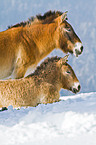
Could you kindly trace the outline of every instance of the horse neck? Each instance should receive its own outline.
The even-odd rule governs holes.
[[[55,23],[48,24],[44,24],[38,23],[40,24],[34,24],[29,27],[26,28],[30,30],[28,32],[30,33],[27,35],[30,35],[30,39],[36,44],[36,46],[39,50],[40,55],[44,57],[49,54],[52,50],[56,48],[55,37],[54,39],[54,34],[56,30],[56,26],[57,27]]]
[[[48,62],[50,63],[42,70],[40,70],[40,78],[43,78],[43,81],[51,84],[55,86],[56,89],[60,90],[61,88],[60,76],[59,69],[56,64],[56,62],[50,62],[52,63]]]

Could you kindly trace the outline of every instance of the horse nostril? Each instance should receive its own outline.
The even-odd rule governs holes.
[[[77,89],[75,88],[73,88],[73,93],[77,94],[75,93],[77,93]]]
[[[81,86],[79,84],[78,87],[78,92],[80,90]]]
[[[83,50],[83,46],[82,45],[80,49],[82,53]]]

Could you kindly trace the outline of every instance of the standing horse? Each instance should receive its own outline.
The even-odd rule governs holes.
[[[66,17],[66,12],[62,13],[58,11],[56,12],[52,12],[50,11],[46,13],[43,16],[39,15],[34,18],[33,17],[26,22],[22,22],[13,26],[12,26],[8,29],[6,31],[0,32],[0,79],[2,79],[10,76],[10,78],[22,78],[29,69],[33,69],[37,64],[55,48],[59,48],[64,51],[62,52],[68,53],[68,52],[72,53],[76,56],[77,56],[82,53],[83,47],[81,42],[77,35],[75,33],[72,27],[66,20],[67,16]]]
[[[40,103],[44,103],[44,104],[48,103],[52,103],[58,101],[59,101],[59,96],[60,98],[59,92],[61,88],[69,90],[73,92],[74,93],[76,93],[80,91],[80,85],[78,80],[73,70],[70,65],[66,62],[68,56],[66,56],[63,58],[58,57],[60,58],[55,57],[47,59],[40,65],[34,73],[24,78],[11,80],[0,81],[0,107],[7,107],[10,105],[17,108],[18,107],[26,106],[24,107],[31,106],[35,106],[39,104]]]

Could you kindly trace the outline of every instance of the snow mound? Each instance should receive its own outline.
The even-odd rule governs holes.
[[[36,145],[40,144],[41,145],[45,144],[48,145],[59,145],[57,144],[64,145],[85,145],[85,141],[87,145],[91,145],[89,144],[95,145],[96,143],[96,92],[91,92],[93,93],[84,93],[72,96],[61,97],[61,101],[56,103],[44,105],[45,104],[41,104],[36,107],[22,108],[19,110],[15,109],[11,106],[10,105],[7,111],[0,112],[0,144],[3,145],[32,145],[32,144]]]

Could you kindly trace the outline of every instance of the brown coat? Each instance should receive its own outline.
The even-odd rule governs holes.
[[[49,54],[52,50],[56,48],[60,48],[63,52],[67,53],[69,52],[73,53],[77,56],[82,52],[81,50],[82,44],[80,40],[76,34],[75,33],[72,27],[66,20],[66,13],[62,13],[57,11],[58,12],[49,12],[44,15],[45,16],[37,16],[34,20],[29,23],[29,21],[24,23],[23,22],[19,24],[13,26],[5,31],[1,32],[0,33],[0,79],[7,78],[5,77],[16,78],[22,78],[29,69],[33,70],[42,59]]]
[[[67,56],[64,57],[66,58],[61,58],[53,57],[55,58],[46,59],[37,69],[34,73],[25,78],[24,78],[13,80],[0,81],[0,107],[8,107],[9,105],[13,105],[13,107],[19,107],[26,106],[24,107],[31,106],[35,106],[39,104],[40,103],[44,103],[44,104],[48,103],[52,103],[58,101],[60,96],[59,93],[60,89],[63,88],[71,91],[74,93],[75,93],[79,92],[80,88],[80,85],[78,80],[74,72],[71,67],[67,62],[66,64]]]

